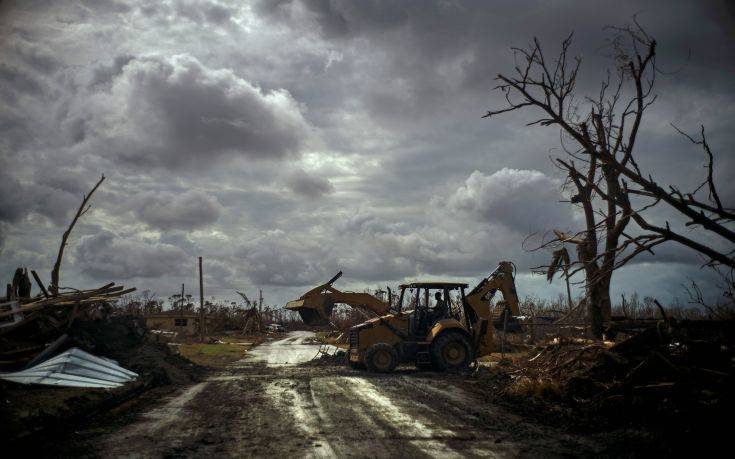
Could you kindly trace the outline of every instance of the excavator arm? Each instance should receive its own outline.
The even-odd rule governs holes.
[[[352,307],[372,312],[378,315],[383,315],[388,313],[390,309],[390,302],[385,302],[367,293],[344,292],[335,288],[331,285],[343,275],[341,271],[326,283],[313,288],[296,300],[286,303],[285,308],[299,313],[305,324],[312,325],[327,325],[335,304],[345,304]]]
[[[492,325],[493,315],[491,308],[491,302],[495,294],[500,290],[512,316],[520,316],[519,302],[514,279],[514,268],[512,262],[501,261],[496,269],[487,277],[482,280],[466,297],[466,301],[472,312],[473,317],[472,333],[478,356],[486,355],[492,351],[493,339]]]
[[[496,269],[487,277],[482,280],[467,296],[467,300],[480,317],[490,317],[492,312],[489,308],[490,302],[498,291],[502,293],[503,299],[507,304],[512,316],[520,316],[519,302],[514,279],[514,269],[511,262],[501,261]]]

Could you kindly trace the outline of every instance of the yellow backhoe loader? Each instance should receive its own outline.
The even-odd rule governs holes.
[[[441,370],[463,370],[475,359],[489,354],[493,348],[493,323],[492,299],[499,290],[503,296],[502,304],[512,316],[520,315],[514,279],[513,263],[502,261],[495,270],[467,294],[468,284],[452,282],[417,282],[401,285],[399,298],[395,301],[390,293],[387,303],[367,293],[342,292],[331,285],[343,274],[339,273],[328,282],[312,289],[298,299],[285,304],[286,309],[297,311],[308,325],[327,325],[335,303],[340,303],[376,313],[376,317],[351,328],[349,334],[348,364],[356,368],[365,368],[377,372],[392,372],[399,363],[412,363],[421,368]]]

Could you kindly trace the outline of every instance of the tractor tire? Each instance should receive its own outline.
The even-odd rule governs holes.
[[[370,372],[388,373],[393,371],[396,367],[398,363],[398,354],[394,347],[386,343],[377,343],[368,349],[365,358],[365,364]]]
[[[473,360],[472,349],[469,339],[461,333],[452,332],[448,332],[437,337],[432,344],[431,348],[432,362],[436,371],[455,371],[467,369]]]
[[[347,361],[348,366],[352,369],[363,370],[366,368],[364,362],[359,361],[357,362],[349,361],[349,357]]]

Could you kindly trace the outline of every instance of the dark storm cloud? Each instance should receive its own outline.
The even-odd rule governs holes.
[[[560,192],[561,181],[549,178],[540,171],[519,170],[504,168],[488,176],[478,171],[473,172],[462,185],[448,198],[448,207],[468,213],[480,221],[501,223],[512,229],[522,233],[529,233],[536,230],[568,229],[573,223],[572,208],[567,204],[562,204],[558,202],[562,196]]]
[[[280,230],[272,230],[240,247],[236,252],[237,257],[246,261],[241,268],[256,285],[308,285],[327,275],[326,265],[330,265],[325,249],[321,247],[314,241],[308,241],[305,237],[291,236]]]
[[[77,199],[71,192],[79,189],[76,185],[68,181],[74,180],[73,176],[62,170],[58,170],[58,175],[47,183],[34,184],[24,183],[14,178],[10,169],[7,173],[0,170],[0,221],[11,222],[19,222],[33,212],[47,218],[57,225],[62,225],[66,220],[77,204]]]
[[[108,231],[102,231],[97,234],[83,237],[76,251],[77,264],[81,271],[94,278],[99,279],[157,278],[167,275],[175,275],[180,273],[181,267],[189,261],[187,254],[180,248],[164,243],[123,239]]]
[[[216,25],[220,25],[224,24],[230,20],[234,12],[232,8],[213,2],[203,1],[176,1],[174,8],[178,16],[192,21],[196,23],[201,23],[208,22]]]
[[[39,168],[34,173],[34,183],[41,183],[45,186],[53,189],[82,197],[86,190],[85,188],[87,180],[85,176],[77,171],[64,168],[54,168],[53,170],[45,168]]]
[[[6,100],[13,102],[15,101],[15,91],[31,94],[38,94],[44,90],[44,86],[40,79],[36,78],[29,73],[11,65],[2,63],[0,66],[0,82],[7,95]]]
[[[128,13],[132,8],[128,1],[108,0],[82,0],[80,3],[86,8],[95,12],[110,13]]]
[[[52,52],[48,49],[38,44],[28,42],[22,39],[15,41],[15,52],[22,62],[32,69],[42,74],[50,74],[56,71],[61,65],[57,58],[53,56]]]
[[[224,157],[240,155],[254,159],[279,159],[297,153],[308,135],[308,129],[297,104],[288,92],[283,90],[264,91],[226,69],[212,69],[204,66],[196,59],[185,54],[169,57],[145,57],[130,61],[124,66],[122,74],[115,79],[109,93],[98,93],[94,96],[109,103],[107,117],[115,123],[96,121],[91,124],[100,145],[110,143],[113,149],[112,154],[134,165],[144,166],[183,167],[193,163],[199,165]]]
[[[643,123],[639,142],[641,166],[660,182],[696,186],[704,156],[671,130],[670,121],[690,133],[705,123],[714,149],[724,200],[732,196],[732,132],[735,61],[732,10],[723,2],[575,2],[385,1],[299,0],[241,2],[172,0],[159,2],[3,2],[0,32],[0,134],[1,157],[0,238],[6,237],[2,269],[11,275],[14,263],[46,259],[41,252],[53,246],[90,179],[105,171],[109,177],[95,199],[95,211],[85,217],[93,227],[81,226],[67,272],[68,280],[140,278],[140,287],[165,292],[194,274],[195,256],[204,254],[207,280],[214,293],[272,285],[279,302],[342,269],[351,288],[429,275],[476,279],[502,258],[517,262],[521,275],[520,294],[555,295],[560,290],[530,276],[528,268],[546,261],[547,253],[527,253],[520,247],[525,234],[556,228],[581,229],[572,208],[560,201],[560,176],[547,159],[560,154],[558,130],[525,127],[535,116],[530,111],[484,121],[479,117],[502,102],[502,95],[492,91],[495,74],[513,71],[512,46],[524,46],[537,35],[551,57],[568,33],[575,31],[574,52],[584,57],[578,85],[580,95],[595,95],[611,61],[604,46],[611,33],[605,26],[628,24],[634,14],[658,40],[658,100]],[[656,258],[642,257],[622,271],[614,288],[669,295],[671,289],[641,281],[649,271],[669,286],[698,273],[699,259],[673,243],[659,248]],[[657,210],[649,215],[658,223],[682,224],[671,212]],[[33,234],[34,245],[19,234]]]
[[[336,7],[337,3],[330,0],[305,0],[304,4],[316,17],[323,34],[328,37],[339,37],[349,33],[348,22],[342,14]]]
[[[335,189],[331,182],[325,178],[311,175],[303,171],[297,171],[287,176],[286,183],[288,187],[294,194],[310,198],[317,198],[327,194],[334,193]]]
[[[36,43],[29,42],[17,33],[10,33],[8,37],[7,49],[5,51],[7,56],[0,64],[0,90],[5,101],[16,104],[20,93],[32,96],[39,97],[48,92],[51,88],[47,78],[59,69],[61,64],[46,47]]]
[[[3,170],[0,174],[0,222],[14,222],[19,220],[27,214],[29,208],[32,204],[30,197],[26,194],[25,189],[20,182],[10,175],[6,175]]]
[[[120,75],[125,65],[126,65],[135,58],[131,55],[121,55],[116,57],[111,63],[103,63],[94,68],[92,76],[89,84],[90,86],[105,85],[111,83],[116,76]]]
[[[209,226],[216,222],[222,212],[222,207],[215,197],[206,194],[200,191],[189,190],[179,194],[169,193],[146,193],[136,198],[135,213],[139,220],[155,228],[166,230],[176,229],[185,230],[191,230]]]

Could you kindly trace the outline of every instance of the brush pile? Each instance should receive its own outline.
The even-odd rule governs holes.
[[[502,386],[504,395],[526,397],[533,396],[538,400],[557,402],[596,414],[605,413],[607,418],[628,422],[632,420],[665,423],[686,417],[710,418],[733,407],[735,382],[735,323],[719,321],[670,321],[661,321],[639,334],[618,343],[593,341],[581,339],[554,340],[541,347],[526,360],[514,363],[505,373],[508,378]]]
[[[21,272],[19,276],[17,271],[13,284],[9,284],[6,298],[0,298],[0,371],[9,371],[29,366],[50,357],[64,346],[68,332],[76,320],[100,318],[107,314],[111,308],[110,303],[123,295],[133,292],[135,288],[126,289],[113,283],[92,290],[73,290],[50,294],[39,280],[40,294],[31,297],[27,273]]]
[[[314,358],[304,364],[307,366],[344,366],[347,362],[347,352],[343,349],[337,348],[331,345],[322,344]]]

